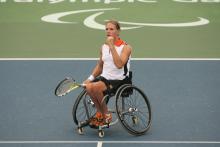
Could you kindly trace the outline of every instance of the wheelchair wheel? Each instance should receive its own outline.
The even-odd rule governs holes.
[[[151,125],[151,107],[147,97],[142,90],[133,85],[126,85],[119,89],[119,90],[116,95],[116,111],[119,119],[122,125],[130,134],[137,135],[142,135],[148,131]]]
[[[74,104],[72,111],[73,121],[74,119],[75,124],[79,126],[79,123],[87,123],[88,119],[95,115],[96,111],[96,108],[89,95],[87,95],[87,93],[85,89],[84,89],[77,98]]]

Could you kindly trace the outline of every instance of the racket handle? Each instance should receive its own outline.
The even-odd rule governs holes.
[[[82,87],[86,87],[86,84],[82,83],[84,84],[79,85]]]

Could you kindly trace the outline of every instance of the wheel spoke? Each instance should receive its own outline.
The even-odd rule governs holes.
[[[147,131],[149,128],[150,120],[148,119],[151,119],[150,114],[151,111],[148,109],[150,109],[147,98],[143,93],[141,90],[134,86],[128,86],[123,89],[122,90],[120,94],[121,94],[129,88],[132,88],[133,93],[127,97],[121,97],[121,95],[119,95],[116,99],[116,104],[117,113],[122,124],[130,134],[140,135]]]

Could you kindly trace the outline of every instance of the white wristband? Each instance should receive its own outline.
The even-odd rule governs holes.
[[[90,75],[88,78],[88,80],[92,81],[96,78],[92,75]]]

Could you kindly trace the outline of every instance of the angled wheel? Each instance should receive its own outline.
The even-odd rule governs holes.
[[[78,134],[83,135],[84,133],[84,131],[82,127],[78,127]]]
[[[90,118],[95,115],[96,111],[96,108],[89,95],[87,95],[87,93],[85,89],[79,94],[79,95],[76,100],[73,107],[72,112],[73,119],[75,123],[75,124],[79,126],[79,125],[83,127],[84,126],[89,124],[87,124],[89,119]]]
[[[102,138],[104,137],[104,131],[103,130],[99,130],[98,133],[99,137]]]
[[[142,135],[148,131],[151,125],[151,107],[147,97],[142,90],[133,85],[126,85],[121,88],[116,95],[116,111],[119,119],[123,127],[130,133],[134,135]]]

